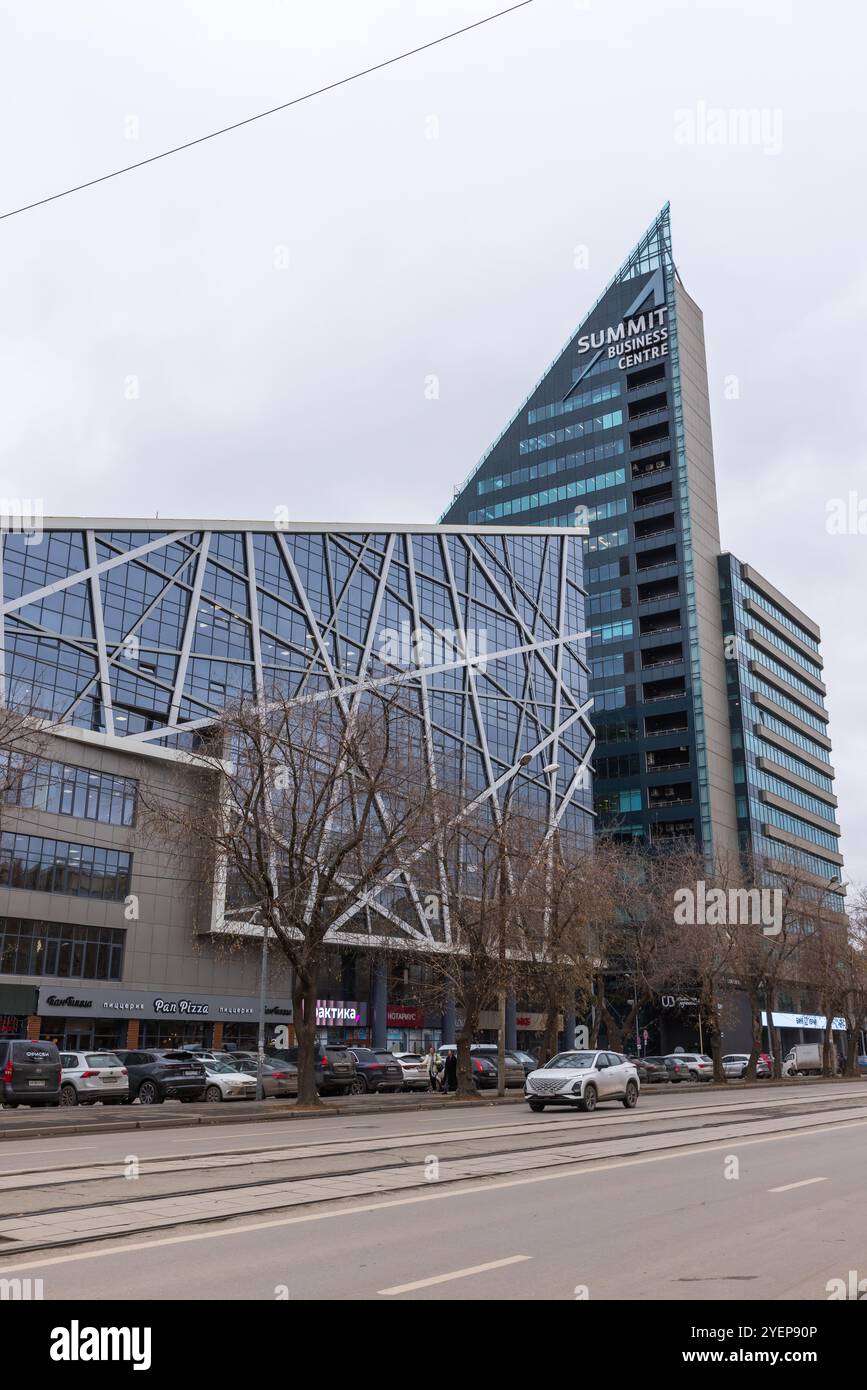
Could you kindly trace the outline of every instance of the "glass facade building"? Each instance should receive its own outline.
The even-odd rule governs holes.
[[[767,861],[794,861],[810,874],[827,881],[843,880],[833,776],[819,627],[754,569],[726,553],[719,563],[739,841]]]
[[[716,569],[719,533],[701,312],[682,285],[673,260],[669,208],[665,206],[443,515],[444,522],[488,522],[514,517],[536,525],[584,523],[590,531],[584,542],[591,683],[597,739],[595,788],[599,827],[619,837],[652,843],[687,835],[708,848],[731,849],[737,833],[731,771]]]
[[[401,705],[417,720],[430,780],[487,809],[504,801],[590,845],[593,831],[589,673],[586,658],[582,534],[572,526],[541,531],[533,525],[346,528],[235,523],[48,520],[41,536],[4,534],[1,645],[7,703],[46,721],[48,743],[0,805],[0,975],[40,988],[38,1009],[55,1019],[56,1036],[124,1040],[136,1017],[152,1026],[156,995],[179,991],[193,1003],[204,991],[226,1019],[256,1014],[257,950],[220,954],[218,936],[236,920],[219,882],[204,908],[191,897],[194,872],[157,853],[135,813],[143,778],[183,796],[189,758],[223,708],[236,697],[316,697],[342,703],[367,685],[401,684]],[[326,989],[347,996],[364,977],[381,987],[372,962],[385,938],[409,946],[435,941],[438,927],[425,916],[420,889],[407,869],[402,882],[365,899],[334,933],[335,967]],[[70,996],[69,980],[119,980],[126,997],[92,986]],[[368,1000],[384,1039],[386,997]],[[285,1016],[286,982],[270,1008],[275,1021]],[[356,972],[359,933],[374,952]],[[83,1018],[61,1018],[65,1002]]]

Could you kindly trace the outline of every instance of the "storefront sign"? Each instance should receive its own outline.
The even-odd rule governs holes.
[[[254,997],[213,995],[201,996],[171,992],[106,990],[94,987],[74,992],[62,992],[56,986],[39,989],[37,1011],[40,1016],[76,1016],[93,1017],[116,1016],[124,1018],[199,1020],[214,1022],[238,1019],[258,1019],[259,1009],[258,999]],[[266,1003],[266,1016],[292,1020],[292,1001],[271,1000]]]
[[[365,1026],[367,1021],[367,1006],[353,1001],[327,1000],[317,1000],[316,1009],[316,1025],[320,1027],[350,1027]]]
[[[546,1025],[546,1015],[541,1012],[531,1012],[519,1011],[516,1015],[516,1029],[520,1031],[544,1032]],[[497,1030],[499,1026],[499,1014],[495,1011],[482,1011],[479,1017],[479,1028],[486,1030]],[[563,1015],[559,1014],[557,1024],[558,1031],[563,1029]]]
[[[809,1014],[780,1013],[775,1011],[772,1016],[773,1020],[773,1026],[779,1028],[791,1028],[824,1031],[826,1026],[826,1016]],[[841,1017],[834,1017],[831,1025],[832,1031],[838,1031],[842,1032],[847,1030],[846,1020]],[[767,1026],[767,1013],[763,1011],[761,1015],[762,1026]]]
[[[424,1023],[424,1011],[416,1008],[399,1006],[389,1006],[387,1010],[387,1026],[397,1028],[422,1028]]]

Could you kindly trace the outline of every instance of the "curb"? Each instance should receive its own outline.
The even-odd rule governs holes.
[[[515,1096],[421,1101],[396,1105],[380,1101],[367,1101],[358,1107],[326,1106],[301,1109],[280,1103],[270,1104],[267,1111],[251,1114],[246,1108],[243,1113],[219,1111],[215,1114],[156,1115],[146,1120],[135,1119],[73,1124],[63,1122],[52,1125],[3,1127],[0,1120],[0,1143],[27,1139],[48,1138],[72,1134],[124,1133],[157,1129],[190,1128],[231,1124],[245,1124],[281,1120],[305,1120],[375,1114],[388,1114],[425,1111],[440,1111],[445,1107],[475,1108],[522,1103],[523,1093]]]
[[[6,1127],[0,1117],[0,1147],[7,1141],[52,1138],[62,1135],[136,1132],[154,1129],[174,1129],[233,1124],[247,1124],[280,1120],[304,1120],[363,1115],[443,1111],[444,1107],[475,1108],[522,1104],[524,1097],[523,1092],[501,1097],[493,1095],[461,1099],[438,1097],[411,1102],[376,1100],[366,1096],[357,1106],[324,1103],[321,1107],[300,1109],[283,1102],[245,1102],[243,1112],[233,1106],[213,1107],[205,1114],[191,1113],[186,1107],[184,1114],[151,1114],[148,1107],[148,1118],[72,1124],[62,1122],[34,1127],[12,1124]],[[861,1079],[840,1077],[802,1077],[773,1080],[714,1082],[685,1082],[645,1085],[645,1094],[670,1093],[724,1093],[748,1090],[766,1090],[777,1095],[782,1087],[825,1085],[832,1086]],[[267,1109],[252,1115],[246,1107],[253,1104],[268,1105]]]

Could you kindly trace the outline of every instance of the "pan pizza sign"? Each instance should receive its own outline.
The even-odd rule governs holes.
[[[256,998],[233,996],[197,996],[190,994],[167,995],[151,991],[92,989],[86,995],[60,994],[53,988],[40,989],[37,1008],[40,1016],[72,1016],[95,1017],[114,1016],[125,1018],[196,1020],[215,1022],[259,1018],[259,1004]],[[278,999],[267,1001],[266,1015],[292,1019],[292,1002]]]

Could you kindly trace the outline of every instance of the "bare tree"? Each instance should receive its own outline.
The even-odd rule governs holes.
[[[33,713],[23,702],[14,700],[7,704],[0,704],[0,825],[5,819],[6,808],[20,804],[29,805],[38,801],[40,780],[48,776],[41,760],[52,726],[49,722]]]
[[[745,854],[741,857],[738,873],[742,893],[762,896],[770,915],[760,928],[747,920],[736,924],[733,974],[748,996],[752,1023],[752,1048],[745,1076],[755,1080],[757,1059],[762,1049],[762,1011],[766,1016],[773,1075],[778,1080],[782,1073],[782,1049],[779,1031],[773,1021],[781,991],[806,990],[828,1003],[824,1061],[830,1073],[831,1023],[837,1008],[833,1001],[842,999],[847,953],[846,919],[839,906],[839,899],[828,891],[830,886],[802,867],[796,860]]]
[[[714,1069],[714,1080],[720,1084],[726,1081],[722,1060],[723,1025],[732,1008],[731,987],[735,980],[739,954],[742,890],[739,856],[723,854],[713,858],[695,849],[686,849],[670,858],[667,890],[673,889],[673,931],[662,952],[669,980],[696,996],[704,1051],[710,1052]],[[758,919],[748,930],[758,933],[761,925]]]
[[[845,988],[840,1012],[846,1021],[846,1076],[851,1078],[859,1075],[858,1062],[860,1036],[867,1020],[867,889],[862,887],[854,893],[848,916],[848,933],[841,967],[845,978]]]
[[[594,978],[614,908],[622,855],[613,841],[602,841],[588,847],[581,838],[558,829],[551,832],[535,831],[527,826],[518,919],[519,958],[526,972],[525,989],[540,998],[545,1016],[545,1030],[540,1063],[556,1054],[561,1015],[574,1013],[578,1003],[586,1010],[591,1004]]]
[[[226,710],[212,731],[213,752],[195,758],[201,784],[193,805],[150,799],[150,813],[167,833],[197,840],[216,880],[225,878],[227,924],[251,921],[270,935],[292,970],[293,1009],[299,1061],[298,1104],[318,1105],[315,1074],[316,1001],[319,976],[338,930],[352,923],[359,943],[384,948],[397,931],[408,861],[431,828],[427,782],[418,745],[418,721],[401,704],[400,693],[367,692],[348,709],[334,701],[301,700],[276,694],[266,702],[242,703]]]
[[[489,799],[477,804],[468,815],[454,792],[442,792],[437,801],[438,836],[430,851],[432,882],[435,874],[441,886],[443,919],[446,936],[442,948],[430,956],[431,975],[441,996],[452,996],[461,1016],[457,1037],[457,1096],[473,1095],[470,1049],[483,1010],[491,1008],[499,995],[517,980],[521,972],[520,905],[521,873],[526,864],[526,826],[524,820]]]
[[[594,1047],[597,1043],[603,1022],[611,1047],[622,1051],[626,1039],[634,1036],[641,1012],[669,982],[674,885],[684,882],[688,871],[682,863],[692,853],[675,844],[659,853],[649,852],[645,847],[621,844],[609,848],[610,861],[606,876],[609,884],[606,906],[610,909],[596,920],[595,932],[597,949],[594,953]],[[622,998],[618,1008],[609,994],[609,979],[621,980]]]

